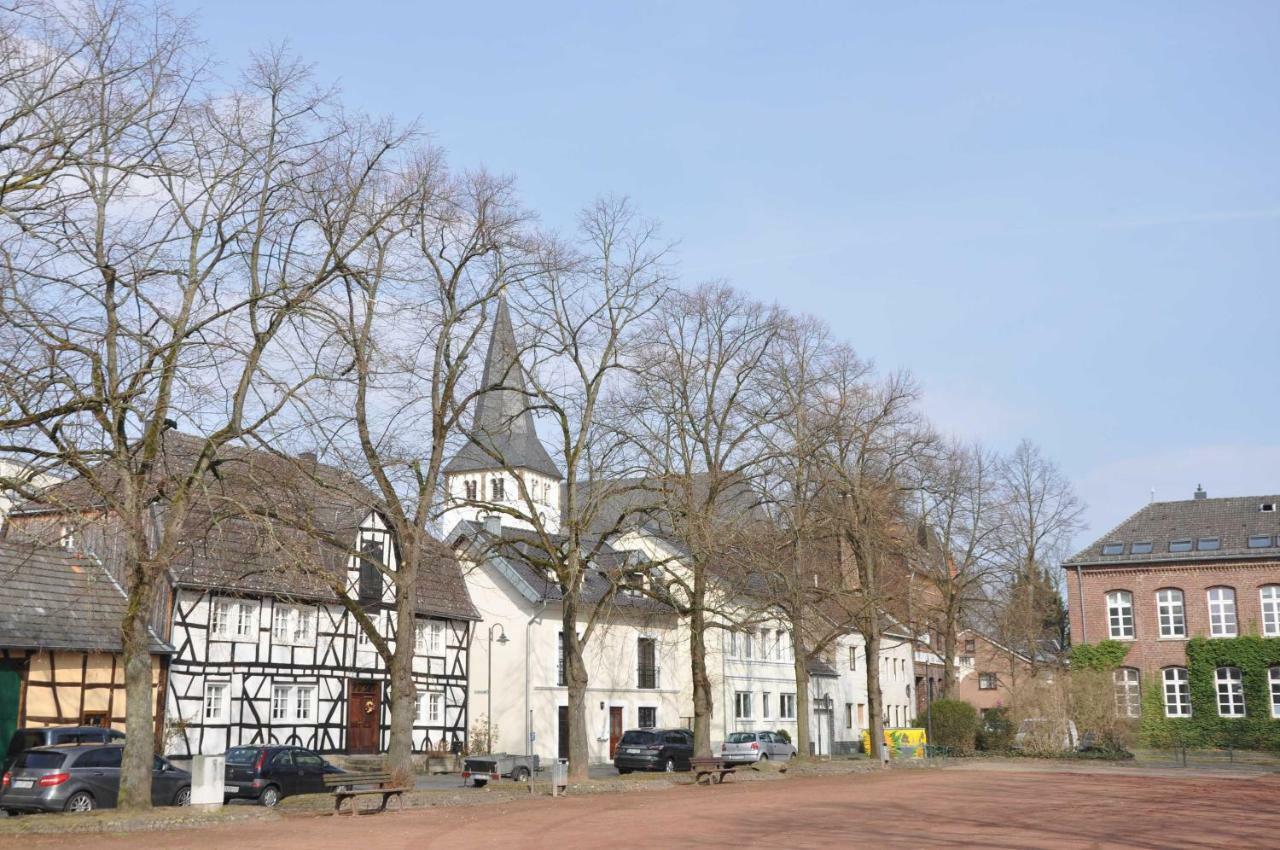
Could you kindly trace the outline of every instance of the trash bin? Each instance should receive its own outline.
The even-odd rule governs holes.
[[[553,796],[557,796],[564,793],[567,787],[568,769],[569,764],[568,759],[558,758],[552,768],[552,774]]]

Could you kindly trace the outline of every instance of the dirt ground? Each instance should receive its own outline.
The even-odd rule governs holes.
[[[1192,775],[1161,771],[1045,770],[958,767],[941,770],[898,770],[872,774],[793,778],[778,782],[729,782],[717,787],[683,787],[640,794],[624,793],[551,799],[545,798],[480,807],[420,809],[360,818],[299,815],[280,820],[184,831],[113,836],[74,836],[76,845],[98,848],[293,847],[371,850],[375,848],[607,848],[707,846],[921,848],[1170,848],[1197,847],[1280,848],[1280,775]],[[67,846],[67,836],[23,837],[24,849]]]

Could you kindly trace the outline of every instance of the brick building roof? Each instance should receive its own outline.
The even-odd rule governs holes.
[[[1280,556],[1280,495],[1222,498],[1202,498],[1149,504],[1064,562],[1064,566],[1098,566],[1126,564],[1162,564],[1257,558],[1275,559]]]

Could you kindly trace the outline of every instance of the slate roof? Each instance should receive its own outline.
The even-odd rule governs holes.
[[[60,549],[0,540],[0,647],[15,649],[58,649],[115,652],[121,651],[120,625],[125,612],[126,596],[104,567],[94,559]],[[159,654],[173,653],[174,649],[149,630],[151,641],[150,651]]]
[[[480,524],[462,520],[449,535],[454,546],[471,544],[481,556],[491,559],[514,585],[533,602],[559,602],[563,600],[562,591],[547,569],[540,568],[541,564],[550,564],[550,557],[537,534],[532,531],[502,526],[500,538],[496,538]],[[632,564],[637,570],[643,567],[634,561],[635,555],[603,544],[584,576],[580,600],[588,604],[595,604],[603,599],[612,585],[609,575],[613,573],[615,582],[619,574]],[[610,604],[619,608],[667,614],[673,613],[671,607],[646,595],[621,591],[615,593]],[[568,542],[565,535],[554,535],[549,538],[553,546],[562,547]]]
[[[208,473],[195,493],[183,529],[183,539],[172,563],[171,578],[176,585],[327,601],[337,599],[329,583],[335,575],[344,578],[359,526],[376,508],[376,496],[348,472],[307,459],[289,458],[241,446],[225,446],[219,451],[215,472]],[[418,613],[478,620],[459,567],[447,546],[436,543],[431,557],[421,560],[418,579]],[[163,521],[166,487],[191,469],[204,441],[175,431],[168,431],[152,486],[158,499],[157,521]],[[102,502],[83,479],[74,479],[49,488],[38,503],[26,503],[17,513],[90,508]]]
[[[1102,566],[1118,564],[1157,564],[1255,558],[1276,559],[1280,556],[1280,516],[1280,495],[1210,498],[1150,503],[1063,563],[1065,567]],[[1197,550],[1194,542],[1203,537],[1218,537],[1221,548],[1205,551]],[[1259,548],[1248,548],[1249,536],[1269,535],[1273,545]],[[1170,541],[1193,540],[1192,551],[1169,552]],[[1152,552],[1135,554],[1132,549],[1134,543],[1152,543]],[[1124,544],[1119,554],[1103,555],[1103,547],[1108,544]],[[1275,510],[1265,512],[1260,509],[1265,504],[1273,505]]]
[[[560,481],[563,475],[536,434],[531,408],[532,399],[523,369],[507,303],[504,299],[499,301],[489,343],[481,385],[483,390],[478,397],[474,414],[471,439],[445,465],[444,471],[449,473],[509,468],[525,468]]]

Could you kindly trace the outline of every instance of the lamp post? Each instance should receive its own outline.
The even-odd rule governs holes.
[[[501,623],[496,622],[488,629],[488,641],[487,664],[488,668],[486,730],[486,743],[488,751],[493,752],[492,731],[492,648],[496,629],[499,635],[498,640],[499,645],[505,645],[509,640]]]

